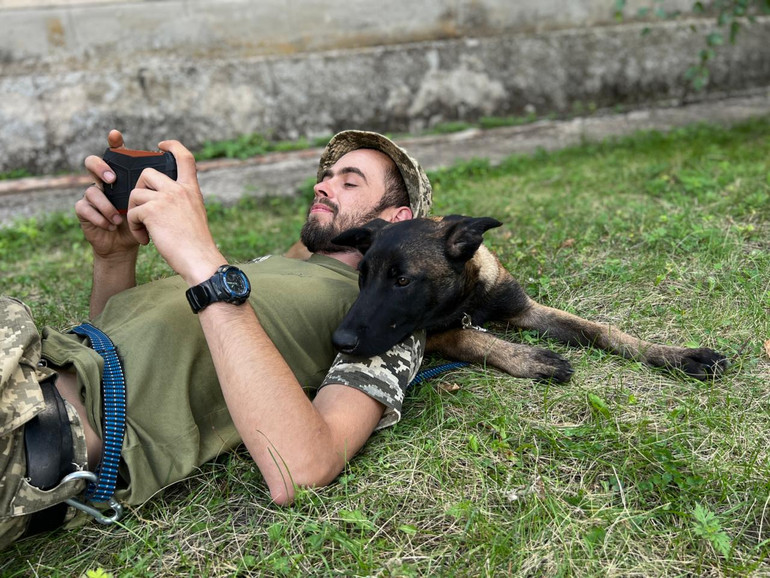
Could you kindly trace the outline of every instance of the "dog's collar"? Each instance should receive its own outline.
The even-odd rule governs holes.
[[[463,316],[461,320],[462,328],[465,329],[472,329],[477,330],[483,332],[487,332],[487,329],[479,326],[473,325],[471,316],[467,313],[463,313]]]

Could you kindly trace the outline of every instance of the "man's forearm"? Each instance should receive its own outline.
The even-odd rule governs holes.
[[[119,259],[106,259],[96,256],[94,257],[92,290],[90,301],[90,315],[92,319],[101,313],[108,300],[114,295],[137,284],[135,271],[136,263],[136,253],[132,256]]]
[[[371,433],[383,411],[380,407],[369,407],[369,411],[358,412],[357,419],[368,413],[370,417],[361,424],[349,419],[336,420],[334,416],[323,415],[307,397],[291,370],[262,328],[249,305],[238,307],[217,302],[201,312],[200,319],[229,411],[245,445],[265,478],[274,499],[280,503],[289,503],[294,497],[294,485],[313,486],[329,483],[342,469],[345,463],[361,446]],[[368,406],[377,406],[366,395]]]
[[[318,456],[321,449],[331,445],[321,440],[327,433],[325,424],[312,405],[297,382],[295,377],[262,329],[249,306],[237,307],[227,304],[214,304],[199,314],[228,408],[244,443],[263,474],[274,496],[283,489],[289,495],[293,494],[292,479],[297,473],[298,462],[304,461],[301,456]]]

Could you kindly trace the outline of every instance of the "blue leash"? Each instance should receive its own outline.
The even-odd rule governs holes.
[[[104,369],[102,381],[103,391],[103,418],[104,422],[103,451],[102,459],[97,469],[98,483],[89,482],[86,495],[89,500],[97,502],[111,501],[114,495],[117,479],[118,468],[125,429],[126,407],[126,388],[122,367],[114,345],[107,335],[89,323],[84,323],[70,330],[73,333],[88,337],[94,350],[104,358]],[[448,371],[470,365],[466,362],[453,362],[420,371],[408,385],[407,389]]]
[[[454,369],[464,367],[470,364],[466,362],[452,362],[424,370],[419,372],[412,381],[408,384],[407,389],[419,384],[428,379],[435,377],[440,374]]]
[[[86,498],[95,502],[107,502],[113,497],[117,480],[118,468],[125,429],[126,407],[126,387],[122,367],[114,345],[106,334],[92,325],[85,323],[71,329],[72,333],[88,337],[94,350],[104,358],[104,370],[102,379],[103,413],[104,428],[103,433],[103,452],[101,461],[96,472],[98,479],[97,483],[89,482],[86,493]]]

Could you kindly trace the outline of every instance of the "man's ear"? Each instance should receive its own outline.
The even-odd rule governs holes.
[[[501,226],[501,222],[495,219],[487,217],[476,218],[453,215],[443,219],[447,221],[454,222],[447,231],[446,238],[446,254],[450,260],[465,262],[471,259],[483,241],[483,233],[489,229]]]
[[[353,247],[363,254],[370,248],[377,234],[381,229],[390,223],[382,219],[375,219],[362,227],[358,227],[347,230],[338,235],[331,240],[332,244]]]
[[[406,206],[402,206],[397,208],[394,213],[389,219],[390,222],[393,223],[411,219],[414,218],[411,208]]]

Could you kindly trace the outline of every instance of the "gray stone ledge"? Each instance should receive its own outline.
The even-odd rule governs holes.
[[[281,56],[220,59],[204,59],[152,56],[137,62],[124,61],[110,67],[43,68],[33,72],[0,75],[0,172],[23,167],[42,174],[79,168],[85,155],[100,149],[108,128],[121,128],[136,148],[151,148],[161,139],[176,138],[197,149],[207,140],[220,140],[256,132],[282,139],[328,135],[347,127],[393,132],[418,132],[446,121],[474,121],[483,116],[521,115],[533,110],[540,114],[617,106],[641,107],[663,102],[691,102],[717,93],[734,92],[770,85],[770,18],[762,18],[742,30],[736,45],[722,46],[713,64],[710,88],[699,95],[687,92],[683,76],[702,48],[709,25],[702,20],[658,23],[644,36],[641,24],[587,28],[445,40]]]
[[[459,160],[485,158],[495,163],[513,154],[531,153],[539,148],[553,150],[587,141],[598,141],[640,130],[667,130],[674,127],[704,122],[728,125],[754,118],[770,115],[770,87],[748,91],[740,96],[715,98],[711,100],[680,106],[637,109],[623,114],[602,114],[562,121],[540,121],[528,125],[490,130],[470,130],[450,135],[413,137],[398,140],[429,170],[448,166]],[[230,160],[199,163],[199,180],[206,200],[216,199],[227,204],[248,195],[261,196],[295,195],[300,185],[315,175],[320,149],[268,155],[242,161]],[[80,198],[90,179],[85,174],[63,177],[44,177],[0,182],[0,227],[7,226],[16,219],[43,215],[56,211],[73,211],[74,202]]]

